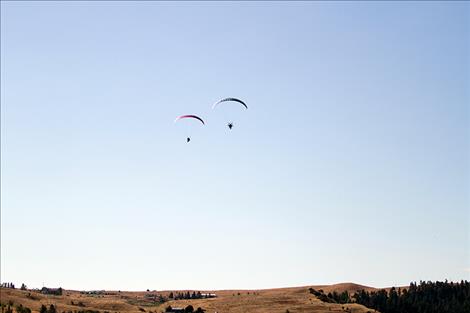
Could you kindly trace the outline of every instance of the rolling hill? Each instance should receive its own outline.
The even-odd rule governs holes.
[[[100,311],[100,313],[157,313],[164,312],[166,307],[184,307],[191,305],[195,308],[201,307],[208,313],[243,313],[247,312],[262,313],[295,313],[307,312],[311,313],[334,312],[344,312],[363,313],[375,311],[358,304],[347,304],[325,303],[321,301],[309,292],[308,288],[321,289],[327,292],[342,292],[346,290],[351,293],[361,289],[371,290],[375,288],[349,283],[332,285],[310,286],[257,290],[238,290],[202,291],[208,293],[215,293],[218,297],[203,299],[171,300],[160,304],[156,299],[161,295],[167,299],[171,291],[130,292],[126,291],[106,291],[99,294],[85,294],[79,291],[65,290],[62,295],[42,295],[39,290],[24,290],[0,288],[0,299],[3,304],[11,303],[15,306],[20,304],[31,309],[34,313],[39,311],[42,304],[48,307],[52,304],[56,307],[58,313],[78,313],[82,311]],[[172,291],[175,293],[187,291]]]

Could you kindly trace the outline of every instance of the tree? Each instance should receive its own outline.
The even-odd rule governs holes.
[[[48,311],[46,306],[43,304],[42,304],[40,309],[40,313],[47,313],[47,311]]]
[[[193,313],[194,311],[194,309],[192,305],[188,305],[185,309],[185,313]]]
[[[48,313],[57,313],[56,310],[55,306],[52,304],[51,304],[49,308]]]
[[[339,297],[338,302],[343,304],[345,303],[349,303],[350,301],[350,299],[349,294],[347,290],[346,290],[340,294]]]
[[[169,297],[171,299],[173,299],[174,295],[173,296],[173,292],[170,292]]]
[[[20,289],[22,290],[26,290],[27,288],[25,284],[23,282]]]
[[[391,288],[389,292],[382,290],[367,292],[362,290],[356,293],[353,298],[358,303],[385,313],[399,313],[403,312],[416,313],[459,313],[470,312],[470,282],[461,280],[463,281],[457,283],[445,281],[427,282],[422,281],[418,284],[412,282],[408,289],[399,289]]]

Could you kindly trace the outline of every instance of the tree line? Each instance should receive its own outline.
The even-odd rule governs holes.
[[[1,283],[0,286],[0,287],[4,288],[8,288],[15,289],[15,287],[14,283],[10,282],[3,282],[5,283]]]
[[[5,288],[15,289],[15,284],[11,282],[5,282],[0,284],[0,287]],[[23,282],[20,288],[22,290],[27,290],[27,288],[25,284]]]
[[[461,280],[461,282],[450,282],[446,281],[426,282],[422,281],[418,284],[412,283],[406,288],[397,288],[393,287],[389,290],[383,289],[372,291],[361,290],[350,296],[347,291],[340,293],[335,292],[326,294],[321,290],[316,290],[310,287],[309,291],[322,301],[334,303],[349,303],[354,302],[379,311],[383,313],[470,313],[470,282]]]
[[[336,291],[330,292],[326,295],[322,289],[316,290],[312,288],[309,288],[309,292],[314,295],[319,299],[324,302],[331,303],[338,303],[343,304],[352,302],[349,294],[348,291],[344,291],[341,293],[337,293]]]
[[[168,297],[170,299],[176,300],[185,299],[195,299],[210,298],[215,297],[215,295],[209,294],[203,294],[199,291],[195,292],[194,290],[191,294],[188,290],[187,292],[179,292],[175,294],[172,292],[171,291]]]

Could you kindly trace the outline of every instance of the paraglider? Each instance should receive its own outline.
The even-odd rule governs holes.
[[[205,124],[205,123],[202,118],[199,117],[195,115],[182,115],[178,117],[175,120],[176,123],[179,120],[187,118],[191,118],[199,120],[204,126]]]
[[[174,122],[176,123],[177,122],[184,119],[194,119],[200,122],[204,125],[205,125],[205,123],[203,119],[196,115],[181,115],[176,118]],[[191,140],[191,137],[189,136],[187,136],[186,141],[188,144]]]
[[[229,121],[226,124],[229,130],[232,130],[235,124],[232,120],[238,114],[245,114],[241,112],[248,109],[248,105],[243,101],[237,98],[229,97],[228,98],[224,98],[218,101],[212,105],[212,109],[214,109],[223,103],[231,102],[236,104],[234,106],[224,105],[224,109],[219,109],[220,114],[225,116]],[[205,121],[200,117],[196,115],[190,114],[177,116],[173,123],[181,122],[180,121],[184,120],[188,121],[183,123],[186,128],[186,143],[191,142],[192,138],[191,136],[193,132],[198,130],[194,127],[199,127],[196,125],[206,125]]]
[[[231,101],[233,102],[237,102],[241,104],[246,108],[244,109],[248,109],[248,106],[242,100],[235,98],[225,98],[223,99],[222,99],[213,104],[212,108],[214,109],[219,104],[223,102]]]
[[[230,98],[225,98],[220,100],[213,104],[212,109],[214,109],[220,104],[224,102],[235,102],[241,104],[245,109],[249,109],[248,108],[247,104],[243,101],[237,98],[229,97]],[[230,130],[233,128],[234,124],[233,122],[229,122],[228,121],[227,126]]]

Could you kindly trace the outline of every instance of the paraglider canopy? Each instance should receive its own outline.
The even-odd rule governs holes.
[[[198,120],[204,125],[205,125],[205,123],[202,118],[199,117],[195,115],[182,115],[178,117],[175,120],[176,123],[178,120],[190,118]]]
[[[177,122],[184,119],[195,120],[201,122],[204,126],[205,124],[205,123],[203,119],[196,115],[181,115],[176,118],[174,122],[176,123]],[[188,124],[192,124],[190,123],[186,123],[187,129],[187,136],[186,141],[188,144],[191,140],[190,133],[193,131],[190,131],[190,128]]]
[[[246,109],[248,109],[248,107],[246,103],[241,100],[237,98],[229,97],[230,98],[225,98],[220,100],[213,104],[212,109],[214,109],[220,104],[224,102],[235,102],[240,104]],[[227,126],[231,131],[235,123],[232,122],[228,122],[227,125]],[[232,113],[234,113],[233,111]]]
[[[219,104],[223,102],[232,101],[232,102],[236,102],[241,104],[246,108],[244,109],[248,109],[248,105],[247,107],[246,103],[239,99],[235,98],[224,98],[224,99],[217,101],[212,107],[213,109]]]

